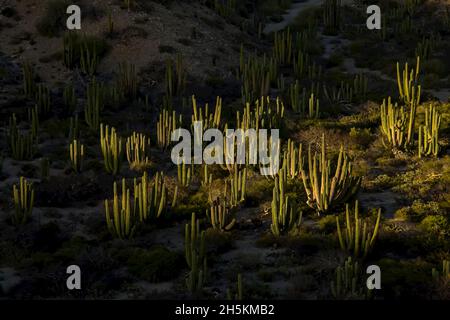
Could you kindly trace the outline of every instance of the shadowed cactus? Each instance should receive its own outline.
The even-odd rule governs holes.
[[[33,210],[35,195],[34,188],[31,182],[30,182],[23,177],[20,177],[19,185],[13,184],[13,197],[15,212],[12,218],[12,222],[16,225],[22,225],[28,222],[31,217]]]
[[[116,129],[107,125],[105,127],[102,123],[100,126],[100,144],[103,157],[104,161],[104,165],[107,172],[115,175],[119,173],[121,167],[123,155],[122,146],[123,148],[122,139],[116,134]]]

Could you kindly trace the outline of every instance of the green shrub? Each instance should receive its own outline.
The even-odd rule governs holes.
[[[47,0],[46,7],[44,15],[37,21],[36,27],[39,33],[44,36],[49,37],[53,37],[58,36],[65,27],[67,16],[66,12],[67,8],[71,3],[67,0]]]
[[[420,222],[420,227],[426,232],[433,235],[437,236],[439,238],[446,238],[450,236],[450,227],[448,219],[445,217],[440,215],[437,215],[433,216],[429,216],[422,220],[421,224]]]
[[[184,267],[183,258],[180,254],[170,251],[166,248],[161,246],[156,246],[147,250],[139,248],[135,248],[128,259],[127,264],[130,272],[134,275],[144,280],[151,282],[160,282],[170,280],[177,276],[183,267]]]

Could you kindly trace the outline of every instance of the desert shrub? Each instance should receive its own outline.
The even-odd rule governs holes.
[[[49,37],[54,37],[60,34],[61,31],[65,28],[65,24],[67,16],[66,12],[67,8],[71,3],[67,0],[48,0],[46,3],[45,11],[42,17],[37,21],[36,27],[39,33],[44,36]]]
[[[349,134],[351,138],[354,142],[355,144],[359,145],[360,148],[366,148],[373,140],[373,138],[371,134],[370,129],[366,128],[363,129],[352,127]]]
[[[318,224],[320,231],[321,231],[328,234],[334,232],[336,229],[336,219],[334,215],[323,216],[318,222]]]
[[[223,253],[233,248],[233,240],[231,234],[210,228],[206,232],[206,238],[205,238],[207,245],[207,250],[218,254]]]
[[[147,250],[139,248],[134,249],[128,259],[127,264],[129,271],[134,275],[144,280],[151,282],[158,282],[170,280],[177,276],[184,266],[183,259],[180,254],[170,251],[166,248],[161,246],[156,246]]]
[[[449,237],[450,235],[450,227],[449,222],[447,218],[441,215],[437,215],[433,216],[429,216],[422,220],[421,224],[420,222],[420,227],[426,232],[437,237],[439,239],[445,239]]]
[[[420,200],[415,200],[411,206],[404,207],[396,211],[395,216],[398,218],[406,219],[414,222],[418,222],[422,220],[426,217],[430,215],[435,215],[439,214],[441,210],[438,203],[433,201],[425,203]]]

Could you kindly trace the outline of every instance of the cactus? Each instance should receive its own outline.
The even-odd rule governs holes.
[[[305,114],[306,104],[306,88],[303,88],[301,92],[300,91],[300,84],[298,80],[297,79],[295,83],[290,85],[289,90],[289,94],[291,106],[294,111],[303,115]]]
[[[164,109],[159,115],[159,119],[157,123],[157,143],[159,148],[164,149],[170,146],[171,142],[171,133],[175,130],[181,125],[182,121],[182,117],[183,116],[179,115],[178,119],[175,111],[173,111],[171,116],[168,110]]]
[[[417,56],[416,61],[416,68],[409,70],[408,63],[405,63],[405,66],[402,72],[400,72],[400,66],[398,61],[397,63],[397,80],[399,95],[405,104],[411,107],[419,105],[421,96],[421,87],[418,83],[418,78],[420,70],[420,58],[421,57]]]
[[[210,128],[218,128],[220,127],[222,107],[222,98],[217,96],[214,112],[210,112],[208,104],[203,108],[197,106],[197,102],[194,95],[192,97],[192,107],[193,111],[192,120],[192,124],[197,121],[201,121],[202,123],[203,130],[206,130]]]
[[[153,220],[160,217],[166,208],[168,203],[166,186],[163,172],[157,172],[152,183],[149,183],[147,174],[145,171],[139,184],[135,178],[134,183],[134,194],[135,212],[139,213],[140,222],[146,222],[149,218]],[[177,194],[177,189],[176,187],[173,199],[172,206],[175,206]]]
[[[418,152],[419,158],[423,155],[427,156],[432,155],[436,157],[439,152],[439,131],[441,120],[441,116],[437,111],[434,105],[430,104],[428,108],[425,111],[425,124],[420,126],[419,129]]]
[[[185,88],[186,84],[187,75],[185,66],[183,60],[182,55],[178,54],[175,62],[171,60],[167,60],[166,65],[166,75],[165,79],[166,87],[166,95],[170,98],[174,96],[180,96],[183,92]]]
[[[28,111],[28,119],[31,123],[31,134],[35,140],[36,139],[38,138],[39,128],[39,113],[37,105],[36,104],[34,108],[29,108]]]
[[[416,114],[416,105],[412,103],[409,113],[405,110],[404,106],[398,108],[398,104],[393,105],[389,96],[387,103],[384,99],[380,109],[381,113],[381,131],[383,135],[383,143],[386,147],[389,146],[395,149],[408,149],[412,142],[413,136],[414,125]]]
[[[114,182],[113,190],[114,194],[112,201],[104,200],[105,209],[105,213],[107,224],[108,229],[112,235],[118,238],[123,239],[130,239],[134,234],[136,228],[135,223],[134,211],[132,211],[131,201],[130,196],[130,190],[126,186],[125,179],[122,179],[122,191],[119,196],[117,189],[117,184],[118,183]],[[111,203],[112,209],[110,206]]]
[[[236,219],[227,207],[225,201],[219,202],[221,201],[215,201],[211,206],[209,210],[206,210],[206,215],[214,230],[218,230],[222,232],[231,230],[236,224]]]
[[[378,234],[381,216],[381,209],[378,209],[377,219],[372,233],[367,230],[368,226],[367,221],[363,221],[359,217],[358,201],[355,202],[354,219],[354,223],[351,222],[350,215],[349,205],[346,203],[346,224],[345,235],[343,236],[341,229],[339,218],[337,215],[336,218],[337,230],[339,242],[341,249],[349,252],[356,258],[360,256],[365,258],[374,245],[374,243]]]
[[[82,72],[90,76],[92,76],[95,74],[100,58],[98,53],[97,42],[93,41],[91,42],[86,40],[86,37],[85,40],[81,42],[79,49],[80,53],[80,68]]]
[[[296,74],[297,78],[301,78],[306,73],[309,68],[310,64],[310,58],[308,54],[303,52],[304,51],[299,50],[297,55],[296,58],[294,57],[293,65],[295,76]]]
[[[35,153],[37,146],[37,137],[33,136],[33,132],[22,133],[18,130],[16,116],[14,113],[9,120],[9,126],[8,135],[9,145],[11,150],[12,158],[16,160],[31,160]]]
[[[84,111],[85,120],[89,127],[94,130],[98,130],[100,122],[100,113],[102,109],[103,111],[104,105],[104,89],[102,85],[97,82],[94,78],[89,84],[87,88],[86,95],[87,93],[86,103]]]
[[[127,138],[126,143],[126,152],[127,160],[131,169],[145,168],[145,167],[149,166],[150,162],[149,158],[150,142],[150,138],[147,138],[144,134],[140,133],[133,132],[131,136]]]
[[[224,193],[229,200],[232,207],[237,206],[241,202],[245,200],[246,189],[246,185],[247,169],[239,170],[239,172],[236,165],[234,168],[234,172],[233,176],[228,179],[225,184],[225,188]],[[228,188],[230,192],[228,193]]]
[[[190,184],[192,180],[193,172],[194,169],[193,164],[190,167],[186,167],[186,165],[184,162],[181,164],[177,165],[177,169],[178,173],[177,176],[178,182],[181,186],[185,187],[189,187]]]
[[[205,280],[207,266],[205,246],[205,232],[200,230],[200,222],[196,218],[195,213],[192,213],[191,222],[185,225],[185,256],[187,264],[190,269],[186,282],[188,290],[193,294],[198,294],[203,287]]]
[[[203,165],[202,176],[201,185],[205,187],[209,187],[211,184],[213,179],[212,174],[213,173],[209,173],[209,167],[205,162]]]
[[[69,148],[70,162],[73,170],[78,173],[81,172],[83,164],[84,156],[84,145],[79,142],[79,141],[75,139],[70,143]]]
[[[35,96],[36,88],[36,84],[35,80],[36,76],[33,68],[29,62],[25,62],[22,66],[23,84],[23,90],[26,97],[30,98],[34,98]]]
[[[355,76],[353,83],[353,93],[361,98],[361,100],[365,100],[367,95],[368,85],[368,79],[366,75],[361,73]]]
[[[126,62],[119,64],[117,80],[116,81],[116,85],[120,93],[120,95],[129,98],[133,100],[136,99],[138,90],[138,79],[136,73],[136,69],[134,65]]]
[[[359,189],[361,181],[361,177],[354,177],[352,174],[352,164],[349,159],[342,146],[341,146],[337,163],[335,169],[335,174],[331,178],[332,170],[331,162],[327,157],[325,149],[325,142],[324,135],[322,135],[322,143],[321,154],[315,153],[313,157],[310,144],[308,151],[308,170],[309,174],[308,177],[304,169],[301,170],[302,178],[304,186],[308,199],[307,204],[312,208],[316,209],[318,214],[326,212],[337,205],[345,202],[351,197],[355,195]]]
[[[298,147],[294,144],[296,143],[290,139],[288,139],[287,148],[283,155],[283,167],[286,166],[286,173],[289,178],[292,179],[296,178],[300,174],[304,164],[304,161],[302,151],[302,144],[300,143]]]
[[[24,177],[20,177],[19,187],[15,183],[13,186],[13,198],[15,210],[15,214],[12,218],[12,222],[16,225],[22,225],[28,222],[31,217],[33,209],[34,203],[34,196],[35,198],[34,188],[31,182],[28,182]]]
[[[69,141],[71,141],[79,138],[80,136],[79,124],[78,119],[78,114],[74,115],[76,116],[70,118],[69,121],[69,130],[68,135]]]
[[[361,271],[360,267],[357,261],[353,261],[351,257],[348,257],[345,262],[343,266],[338,266],[335,271],[336,275],[336,280],[331,282],[331,292],[334,298],[339,300],[348,299],[358,299],[367,298],[369,295],[367,289],[364,289],[364,284],[362,280]]]
[[[48,88],[42,84],[38,84],[36,87],[35,100],[38,107],[38,109],[41,114],[45,114],[45,115],[49,113],[51,108],[51,103],[50,92]]]
[[[271,207],[272,219],[271,230],[273,235],[277,237],[281,235],[294,235],[298,234],[300,225],[302,220],[302,213],[297,211],[293,206],[289,198],[285,193],[286,184],[285,179],[283,174],[279,174],[279,177],[275,177],[275,182],[273,190],[273,195]]]
[[[275,32],[274,36],[273,51],[273,55],[278,63],[282,65],[290,65],[293,59],[294,53],[293,37],[289,27],[287,29],[280,32]]]
[[[326,0],[324,4],[323,11],[323,19],[326,31],[333,34],[340,30],[341,23],[341,13],[340,15],[341,7],[341,0]]]
[[[230,289],[227,290],[227,299],[230,300],[243,300],[243,289],[242,278],[242,274],[238,272],[236,290],[236,294],[234,295],[234,299],[233,297]]]
[[[110,126],[101,124],[100,127],[100,141],[101,149],[103,156],[105,168],[107,172],[115,175],[119,173],[121,166],[123,156],[122,143],[122,138],[118,137],[115,127],[108,128]]]
[[[308,117],[311,119],[317,119],[319,116],[319,98],[315,99],[314,94],[312,93],[309,100],[308,107],[309,105],[308,112]]]

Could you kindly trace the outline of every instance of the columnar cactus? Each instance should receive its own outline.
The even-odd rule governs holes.
[[[309,100],[308,107],[308,117],[311,119],[317,119],[319,116],[319,99],[317,98],[315,98],[314,93],[312,93]]]
[[[346,203],[346,227],[344,235],[342,233],[339,218],[340,217],[336,216],[337,232],[341,249],[350,253],[356,258],[360,256],[365,258],[374,245],[379,230],[381,215],[381,209],[378,209],[378,215],[372,232],[368,231],[368,223],[359,218],[358,200],[355,203],[354,216],[354,220],[352,224],[350,217],[349,205]]]
[[[287,176],[291,179],[293,179],[300,175],[304,164],[304,161],[302,151],[302,144],[300,143],[297,147],[294,141],[288,139],[287,147],[286,150],[283,154],[283,166],[286,166],[286,170]]]
[[[300,84],[298,80],[297,79],[295,83],[290,85],[289,90],[290,101],[292,109],[297,113],[304,115],[305,113],[307,97],[306,94],[306,88],[303,88],[301,92],[300,88]]]
[[[89,127],[94,130],[98,130],[100,122],[100,113],[104,106],[104,90],[103,86],[98,83],[94,80],[88,85],[87,90],[87,94],[86,103],[84,111],[85,120]]]
[[[450,261],[446,260],[443,260],[442,265],[442,269],[443,270],[439,271],[435,268],[432,269],[432,277],[435,282],[444,282],[449,283],[450,281]]]
[[[332,178],[332,169],[331,162],[327,157],[325,149],[325,139],[322,135],[322,147],[321,154],[316,153],[312,157],[311,146],[309,146],[308,153],[308,175],[302,168],[301,173],[304,186],[308,199],[307,204],[312,208],[316,209],[318,214],[326,212],[337,205],[343,203],[356,194],[359,189],[361,181],[361,177],[354,177],[352,174],[352,164],[349,159],[342,146],[341,147],[337,163],[335,167],[335,173]]]
[[[126,186],[125,179],[122,179],[122,188],[120,196],[117,190],[117,184],[118,183],[114,182],[113,192],[114,190],[114,196],[112,201],[104,200],[105,209],[105,213],[107,225],[108,229],[112,235],[118,238],[123,239],[127,239],[131,238],[134,234],[135,230],[135,221],[134,212],[132,209],[130,195],[130,190]]]
[[[174,110],[171,115],[168,110],[164,109],[159,115],[159,119],[157,123],[157,141],[158,147],[162,149],[166,149],[171,143],[171,133],[175,130],[181,125],[182,121],[182,117],[180,114],[177,118],[176,112]]]
[[[389,146],[395,149],[408,149],[413,141],[414,125],[416,114],[416,104],[412,104],[409,111],[405,111],[404,107],[398,107],[398,104],[393,105],[389,96],[388,101],[384,100],[381,106],[381,126],[380,128],[383,135],[383,143],[386,147]]]
[[[191,165],[187,167],[185,163],[184,162],[181,164],[177,165],[178,175],[177,173],[178,182],[181,186],[185,187],[189,187],[190,184],[193,176],[194,165]]]
[[[107,125],[105,127],[102,123],[100,126],[100,144],[103,157],[104,161],[105,168],[107,172],[116,175],[120,170],[123,156],[122,143],[122,139],[116,134],[116,129]]]
[[[9,122],[8,137],[10,149],[11,149],[12,158],[16,160],[31,160],[35,153],[37,146],[37,137],[33,136],[33,132],[28,132],[24,133],[20,132],[17,126],[17,122],[16,115],[14,114],[10,117]]]
[[[164,178],[164,174],[161,172],[156,173],[152,183],[148,181],[147,173],[145,171],[139,184],[135,178],[134,183],[134,195],[135,211],[139,213],[139,217],[141,222],[151,219],[153,220],[160,217],[162,213],[166,210],[168,204],[167,197],[167,190]],[[171,204],[175,205],[176,199],[177,189],[174,190],[174,199]]]
[[[245,200],[246,188],[247,169],[239,170],[239,172],[236,166],[235,168],[233,176],[228,179],[225,184],[225,189],[224,193],[229,199],[231,206],[237,206],[241,202]],[[227,193],[229,188],[229,194]]]
[[[120,92],[121,96],[129,98],[133,100],[136,99],[138,88],[138,80],[135,66],[126,62],[119,64],[117,80],[116,81],[116,86]]]
[[[207,102],[204,108],[197,106],[197,102],[195,97],[193,94],[192,99],[192,107],[193,111],[192,118],[192,124],[196,121],[202,121],[203,130],[206,130],[210,128],[219,128],[221,123],[222,103],[222,97],[216,97],[216,101],[214,111],[210,110]]]
[[[78,173],[81,172],[83,164],[84,156],[84,145],[79,142],[79,141],[75,139],[70,143],[69,148],[70,162],[73,170]]]
[[[133,132],[131,136],[127,138],[126,143],[126,152],[127,160],[131,169],[141,169],[147,167],[150,163],[149,157],[150,143],[150,138],[147,138],[144,134],[140,133]]]
[[[357,261],[353,261],[351,257],[348,257],[343,266],[338,266],[335,271],[336,275],[336,279],[333,281],[331,281],[331,292],[334,298],[339,300],[348,299],[352,299],[363,298],[367,297],[367,290],[364,289],[364,283],[362,283],[361,269]]]
[[[15,214],[12,218],[12,222],[16,225],[22,225],[29,221],[31,217],[33,209],[34,203],[34,196],[35,198],[34,188],[31,182],[28,182],[24,177],[20,177],[20,181],[18,187],[15,183],[13,186],[13,198],[15,210]]]
[[[36,87],[35,75],[34,70],[30,63],[29,62],[25,62],[22,66],[23,84],[23,89],[25,96],[29,98],[33,98],[35,97]]]
[[[190,269],[186,282],[188,290],[193,294],[199,293],[203,287],[205,280],[207,266],[205,246],[205,232],[200,230],[200,222],[196,218],[195,213],[192,213],[191,222],[185,225],[185,256],[187,264]]]
[[[187,74],[183,59],[181,54],[178,54],[175,62],[171,60],[167,60],[166,67],[166,76],[165,80],[166,84],[166,93],[168,97],[178,96],[182,94],[186,86]]]
[[[234,298],[230,289],[227,290],[227,299],[230,300],[243,300],[243,289],[242,278],[242,274],[240,273],[238,273],[236,288],[236,292],[234,296]]]
[[[418,83],[418,78],[420,70],[420,58],[421,57],[417,56],[416,61],[416,68],[409,70],[408,63],[405,63],[405,66],[402,72],[400,72],[400,67],[397,61],[397,80],[399,95],[405,104],[411,107],[419,105],[421,96],[421,87]]]
[[[39,128],[39,114],[38,107],[36,104],[34,108],[33,107],[28,109],[28,116],[29,120],[31,123],[31,134],[35,140],[36,139],[38,138]]]
[[[323,19],[325,27],[325,28],[328,32],[333,33],[337,32],[340,28],[341,24],[341,13],[340,15],[341,7],[341,0],[326,0],[324,4],[323,11]]]
[[[302,220],[302,213],[297,210],[290,201],[289,197],[285,193],[285,179],[283,174],[280,174],[279,177],[275,177],[275,182],[273,190],[273,195],[271,207],[272,219],[271,230],[273,235],[277,237],[281,235],[294,235],[298,234],[300,225]]]
[[[205,163],[201,166],[203,166],[202,175],[201,185],[205,187],[210,186],[212,182],[213,178],[212,173],[209,173],[209,166]]]
[[[434,105],[430,104],[428,108],[425,111],[425,124],[420,126],[419,129],[418,152],[419,158],[423,156],[428,156],[432,155],[436,157],[439,152],[439,130],[441,121],[441,117]]]
[[[79,45],[80,61],[80,68],[82,72],[90,76],[92,76],[95,74],[100,58],[98,53],[97,42],[94,41],[90,42],[85,37]]]
[[[231,230],[236,223],[236,219],[231,212],[224,201],[220,202],[221,201],[215,201],[211,206],[209,210],[206,210],[206,214],[213,229],[218,230],[222,232]]]
[[[292,33],[288,27],[286,30],[280,32],[276,32],[274,36],[273,50],[273,54],[278,63],[282,65],[290,65],[292,62],[294,54],[294,49]]]

